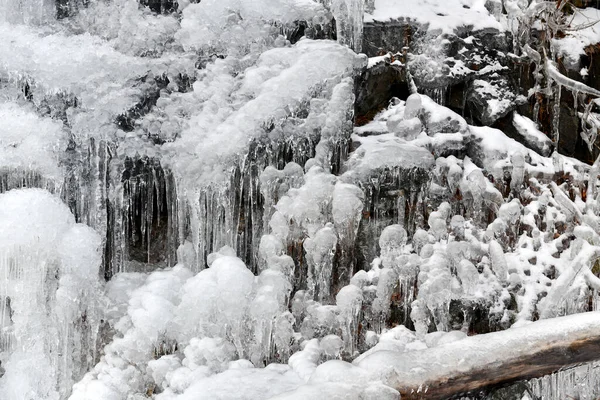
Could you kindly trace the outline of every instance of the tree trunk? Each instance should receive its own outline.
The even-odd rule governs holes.
[[[403,353],[380,351],[358,358],[354,363],[380,377],[383,382],[393,387],[401,393],[402,399],[444,399],[460,394],[476,391],[490,386],[539,377],[553,373],[560,369],[582,363],[600,359],[600,312],[585,313],[539,321],[525,326],[504,331],[468,337],[462,340],[422,351]]]

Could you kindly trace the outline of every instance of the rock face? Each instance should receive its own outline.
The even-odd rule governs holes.
[[[378,244],[371,239],[379,236],[385,227],[398,223],[412,233],[420,223],[418,219],[424,206],[423,201],[431,179],[430,172],[434,165],[434,158],[427,150],[407,144],[389,134],[381,137],[377,136],[358,139],[358,147],[349,159],[347,167],[350,171],[345,176],[355,181],[365,194],[365,201],[357,241],[357,269],[368,269],[368,265],[379,252]]]
[[[394,56],[390,54],[383,57],[372,67],[365,70],[355,83],[355,117],[357,125],[361,125],[371,120],[380,111],[387,106],[391,98],[395,97],[405,99],[410,95],[408,83],[406,77],[406,68],[396,59],[399,55]]]
[[[149,7],[153,12],[161,14],[167,14],[176,11],[179,3],[175,0],[140,0],[140,4]]]
[[[534,73],[535,67],[525,55],[519,56],[512,54],[513,41],[511,33],[469,27],[458,29],[451,33],[445,32],[434,38],[429,26],[413,19],[401,18],[383,21],[371,20],[365,23],[364,50],[371,57],[380,56],[387,52],[396,53],[407,52],[410,78],[422,92],[464,116],[469,123],[506,129],[509,135],[533,147],[542,154],[548,151],[545,144],[535,144],[528,142],[511,126],[512,112],[516,111],[539,124],[539,129],[550,139],[553,135],[553,124],[557,123],[561,134],[558,148],[561,153],[591,163],[597,156],[599,150],[590,151],[580,136],[581,124],[579,113],[583,113],[584,95],[576,101],[572,93],[563,88],[560,97],[559,115],[555,117],[552,102],[539,93],[537,99],[529,94],[535,85]],[[594,62],[600,52],[591,44],[581,56],[574,69],[561,69],[566,76],[597,88],[600,62]],[[357,116],[365,115],[363,108],[370,108],[369,103],[359,89],[357,93]],[[376,83],[367,83],[377,73],[375,68],[372,73],[368,70],[359,82],[358,88],[376,87]],[[485,5],[492,14],[503,13],[502,7],[498,8],[498,2],[489,2]],[[581,1],[576,6],[587,7],[596,7],[595,1]],[[430,43],[443,43],[436,48]],[[534,33],[534,40],[539,40]]]
[[[363,50],[369,57],[382,56],[388,52],[395,53],[402,53],[403,48],[409,47],[416,41],[422,38],[426,34],[427,28],[412,22],[400,20],[381,22],[376,21],[365,23],[363,34]]]

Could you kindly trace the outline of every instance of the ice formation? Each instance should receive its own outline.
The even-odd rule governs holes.
[[[411,382],[430,382],[528,351],[528,341],[556,341],[597,330],[599,300],[600,227],[597,180],[600,158],[591,166],[562,154],[566,135],[564,109],[568,101],[591,157],[599,125],[600,92],[590,82],[590,73],[566,74],[558,56],[579,68],[585,49],[599,41],[598,28],[586,20],[600,17],[596,9],[575,9],[569,26],[582,28],[556,34],[565,21],[544,2],[452,0],[411,3],[399,0],[290,0],[158,1],[0,0],[0,235],[0,400],[74,400],[197,399],[248,400],[330,398],[366,400],[397,399]],[[598,397],[597,361],[510,386],[524,398]],[[555,36],[535,46],[528,32],[532,26]],[[510,85],[508,73],[528,81],[529,91],[522,93]],[[557,26],[539,26],[546,16]]]
[[[87,226],[76,224],[73,216],[60,199],[41,189],[10,190],[0,196],[0,252],[1,256],[0,272],[3,277],[0,289],[0,305],[3,311],[0,323],[2,355],[0,359],[5,372],[0,381],[0,393],[7,399],[37,398],[42,399],[67,398],[73,384],[95,363],[97,355],[96,343],[101,317],[100,311],[102,287],[100,282],[101,248],[101,237]]]

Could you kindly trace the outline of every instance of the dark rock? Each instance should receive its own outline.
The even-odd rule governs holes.
[[[158,14],[168,14],[177,11],[178,5],[177,0],[140,0],[140,4],[147,7],[154,12]]]
[[[416,23],[412,21],[396,20],[382,23],[377,21],[365,23],[363,33],[363,44],[362,49],[369,57],[380,56],[389,52],[396,53],[401,52],[404,47],[409,47],[418,39],[424,37],[427,31],[427,27]]]
[[[490,314],[491,303],[485,303],[481,301],[475,301],[467,299],[461,299],[459,300],[452,300],[449,307],[450,321],[450,326],[455,330],[461,330],[465,324],[467,326],[469,334],[480,334],[503,330],[499,323]]]
[[[476,79],[472,83],[466,99],[468,108],[469,108],[471,117],[482,125],[489,126],[493,125],[496,121],[512,112],[518,105],[518,100],[525,102],[524,98],[518,99],[517,95],[512,89],[506,79],[501,77],[497,77],[489,80]]]
[[[143,264],[147,264],[171,266],[175,264],[178,238],[176,226],[177,218],[173,208],[176,198],[174,178],[171,173],[163,168],[158,160],[147,158],[135,159],[125,159],[119,187],[113,190],[122,191],[123,202],[112,201],[108,217],[110,228],[107,233],[112,236],[107,242],[109,253],[114,256],[117,252],[122,251],[118,258],[123,262],[135,262]]]
[[[355,125],[362,125],[372,120],[375,115],[389,104],[391,97],[397,97],[401,99],[406,99],[410,93],[408,84],[406,80],[406,71],[404,67],[392,63],[394,58],[390,55],[389,60],[383,61],[365,71],[361,76],[356,79],[355,88]]]
[[[509,137],[515,140],[545,157],[550,156],[552,149],[552,143],[549,137],[545,137],[548,139],[543,141],[523,134],[518,128],[518,125],[515,121],[515,117],[514,113],[512,113],[498,120],[491,126],[502,131]]]
[[[87,6],[90,0],[55,0],[56,16],[57,19],[62,19],[73,16],[79,9]]]
[[[600,0],[572,0],[571,2],[574,6],[582,8],[591,7],[595,8],[600,9]]]

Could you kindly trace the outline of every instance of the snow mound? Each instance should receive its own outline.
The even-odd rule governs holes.
[[[385,22],[404,19],[427,25],[430,32],[439,31],[439,33],[453,33],[460,28],[470,28],[475,31],[484,30],[499,32],[504,31],[503,27],[485,7],[483,1],[475,0],[435,0],[416,2],[409,0],[375,0],[375,7],[373,12],[365,15],[365,22]]]

